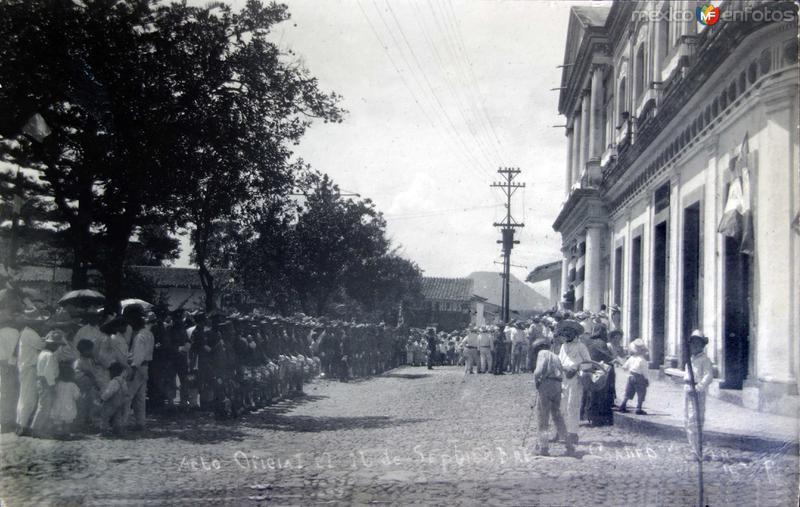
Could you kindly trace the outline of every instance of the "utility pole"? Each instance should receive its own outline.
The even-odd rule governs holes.
[[[501,168],[497,171],[506,181],[496,182],[489,185],[494,188],[500,188],[506,196],[506,217],[504,222],[494,223],[493,226],[501,228],[501,235],[502,239],[497,241],[498,244],[502,244],[502,251],[504,259],[503,265],[502,284],[502,317],[504,322],[508,324],[510,312],[510,262],[511,252],[514,244],[518,244],[519,240],[514,240],[515,229],[519,227],[524,227],[524,223],[518,223],[511,214],[511,199],[516,190],[525,187],[524,183],[514,183],[513,180],[521,171],[517,168]]]

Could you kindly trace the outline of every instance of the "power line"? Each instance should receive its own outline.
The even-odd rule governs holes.
[[[461,212],[468,212],[487,209],[498,208],[503,206],[502,204],[495,205],[477,206],[469,207],[422,211],[414,213],[391,215],[384,215],[384,218],[391,218],[392,220],[403,219],[425,218],[445,214]]]
[[[488,114],[483,94],[480,91],[479,85],[473,70],[473,65],[471,60],[464,44],[460,22],[454,11],[451,0],[447,0],[447,5],[454,21],[455,31],[462,54],[467,62],[467,69],[476,88],[478,97],[480,98],[480,109],[487,121],[494,139],[501,154],[502,154],[503,147],[491,118]]]
[[[455,45],[451,43],[448,37],[450,34],[447,24],[443,18],[441,22],[439,16],[430,0],[428,0],[428,6],[434,21],[438,29],[443,35],[444,46],[457,71],[461,62],[454,49]],[[498,160],[502,160],[501,155],[491,143],[485,140],[485,129],[475,129],[472,125],[473,122],[465,119],[478,146],[489,160],[492,160],[493,155],[489,154],[493,149]],[[475,106],[475,100],[468,97],[466,101],[469,110],[473,111],[473,115],[478,125],[482,125],[482,121],[479,116],[474,114]],[[462,87],[469,95],[470,87],[466,85]],[[477,135],[482,133],[483,136]]]
[[[389,7],[390,12],[394,18],[401,36],[424,80],[427,85],[429,91],[441,111],[458,139],[462,142],[466,150],[470,151],[470,146],[462,137],[455,124],[445,108],[430,81],[411,46],[390,6]],[[373,2],[380,18],[391,34],[391,29],[378,8]],[[393,40],[397,41],[392,34]]]
[[[464,87],[458,87],[459,83],[454,83],[449,77],[449,73],[445,71],[442,74],[445,85],[449,90],[452,96],[456,98],[458,110],[467,126],[471,136],[475,141],[483,156],[492,164],[492,155],[480,144],[480,140],[476,135],[476,130],[468,116],[469,104],[469,100],[463,101],[458,90]],[[426,28],[422,17],[415,13],[416,19],[425,39],[441,69],[446,69],[448,66],[445,60],[440,54]]]
[[[388,46],[380,36],[377,30],[362,5],[360,0],[356,0],[365,19],[369,25],[379,44],[384,51],[398,76],[405,87],[430,124],[434,129],[438,128],[428,113],[427,108],[423,106],[406,79],[389,51]],[[481,174],[480,164],[472,157],[470,152],[460,148],[455,150],[467,162],[466,166],[474,171],[478,174]],[[413,70],[405,57],[404,53],[400,50],[400,54],[413,77],[415,77]],[[455,145],[453,134],[447,131],[447,126],[442,122],[443,130],[449,134],[448,140]],[[396,42],[392,33],[381,16],[381,19],[384,23],[390,36]],[[422,88],[418,81],[415,79],[419,87]]]

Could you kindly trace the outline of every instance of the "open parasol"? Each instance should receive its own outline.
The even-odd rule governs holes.
[[[84,307],[103,304],[105,300],[105,296],[99,292],[89,289],[81,289],[68,292],[58,301],[58,306],[71,306]]]
[[[154,305],[148,302],[141,299],[135,298],[128,298],[120,301],[120,305],[122,309],[132,305],[138,305],[142,307],[146,311],[151,309]]]

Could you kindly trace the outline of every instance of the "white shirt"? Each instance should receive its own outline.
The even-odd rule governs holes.
[[[648,367],[648,362],[644,357],[632,355],[625,362],[622,367],[628,371],[646,376]]]
[[[558,356],[564,369],[578,369],[580,363],[591,360],[588,350],[584,344],[578,339],[574,339],[573,341],[563,343]]]
[[[713,379],[713,365],[710,359],[706,355],[704,351],[691,357],[691,364],[693,371],[697,392],[705,392]],[[687,363],[685,367],[684,380],[688,383],[690,379],[689,376],[689,363]]]
[[[36,331],[29,327],[25,327],[20,334],[19,354],[18,355],[18,369],[21,371],[27,368],[32,368],[36,367],[39,353],[44,347],[44,340]]]
[[[491,347],[492,343],[492,338],[490,333],[483,332],[478,335],[478,343],[480,347]]]
[[[153,356],[154,340],[154,335],[146,328],[139,330],[133,340],[132,347],[132,365],[138,367],[142,365],[142,363],[151,361]]]
[[[517,328],[513,328],[511,332],[511,341],[512,345],[523,343],[526,341],[525,332]]]
[[[20,333],[17,329],[9,327],[3,327],[0,331],[0,363],[7,365],[16,365],[16,359],[14,353],[20,337]]]
[[[36,366],[37,373],[37,377],[43,377],[49,386],[55,386],[57,377],[59,372],[59,364],[58,359],[54,352],[48,350],[44,350],[39,353]]]
[[[477,347],[479,342],[479,338],[477,333],[471,332],[465,337],[463,342],[464,346]]]

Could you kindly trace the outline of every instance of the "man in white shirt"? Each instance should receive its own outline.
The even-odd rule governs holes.
[[[15,424],[15,413],[19,392],[18,374],[16,364],[16,350],[18,345],[20,334],[14,321],[19,313],[13,302],[4,302],[0,312],[0,432],[7,432],[12,431]]]
[[[584,331],[581,324],[573,320],[567,320],[560,321],[556,327],[555,334],[563,338],[564,342],[558,355],[564,371],[564,379],[562,383],[562,411],[564,412],[568,447],[574,446],[578,440],[578,429],[580,417],[580,409],[583,398],[583,387],[579,378],[582,374],[583,363],[591,360],[589,352],[584,343],[576,338]]]
[[[95,348],[95,352],[98,348],[98,343],[103,341],[107,336],[100,330],[100,323],[104,310],[103,308],[92,308],[87,311],[85,319],[86,323],[76,333],[72,340],[73,343],[77,345],[83,338],[92,342]]]
[[[465,364],[465,375],[468,373],[472,375],[474,366],[478,363],[478,346],[479,340],[477,328],[473,326],[470,328],[468,333],[461,343]]]
[[[157,320],[153,314],[145,318],[145,326],[136,332],[131,345],[131,358],[132,378],[129,383],[128,390],[128,395],[132,405],[135,420],[134,429],[142,430],[145,426],[146,420],[146,395],[149,372],[149,364],[153,357],[154,339],[151,328]]]
[[[523,330],[523,323],[516,323],[510,334],[512,357],[512,373],[520,373],[525,367],[526,353],[527,355],[526,344],[526,334]]]
[[[684,423],[688,440],[698,459],[703,459],[699,454],[699,434],[697,430],[698,419],[702,429],[704,420],[707,391],[713,379],[713,364],[704,351],[709,339],[696,329],[689,338],[690,362],[685,365],[684,382]],[[692,378],[689,372],[691,366],[698,400],[697,412],[693,404],[691,387]]]
[[[480,356],[480,364],[478,373],[487,373],[491,371],[493,366],[492,359],[492,333],[488,327],[481,327],[478,336],[478,349]]]

